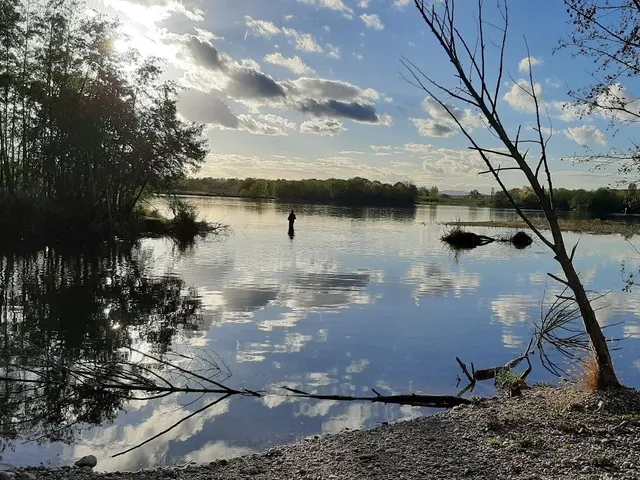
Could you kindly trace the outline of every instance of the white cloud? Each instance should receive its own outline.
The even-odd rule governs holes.
[[[305,64],[303,60],[298,56],[284,57],[281,53],[277,52],[269,54],[264,57],[264,60],[268,63],[286,68],[292,72],[299,75],[310,74],[316,73],[314,69]]]
[[[417,118],[412,118],[411,120],[414,124],[418,131],[421,136],[428,137],[451,137],[457,133],[450,127],[442,123],[439,123],[433,120],[429,120]]]
[[[389,152],[393,150],[393,146],[389,145],[370,145],[370,148],[375,151],[378,152]]]
[[[313,53],[322,53],[324,50],[317,42],[314,37],[310,34],[301,34],[292,29],[285,29],[288,31],[293,31],[292,35],[295,39],[295,48],[301,51]]]
[[[521,112],[535,112],[535,103],[532,95],[531,86],[528,81],[521,79],[512,86],[511,90],[504,95],[504,100],[514,109]],[[543,90],[541,84],[537,83],[534,83],[534,91],[540,105],[542,102],[542,96]]]
[[[297,128],[296,123],[292,122],[287,119],[277,115],[273,114],[267,114],[263,115],[258,116],[262,121],[276,125],[282,127],[286,129],[296,130]]]
[[[353,10],[344,3],[343,0],[298,0],[299,3],[301,3],[318,6],[318,7],[325,8],[343,13],[347,18],[352,18]]]
[[[528,73],[531,66],[531,68],[532,68],[543,63],[541,59],[534,57],[525,57],[520,61],[519,66],[519,72],[524,73]]]
[[[289,14],[290,15],[285,15],[283,18],[284,21],[287,22],[293,20],[295,18],[294,16]]]
[[[330,44],[326,45],[328,52],[327,56],[334,59],[340,59],[340,49],[339,47],[335,47]]]
[[[400,9],[405,7],[409,5],[411,2],[411,0],[394,0],[394,1],[393,5],[398,8]]]
[[[590,125],[584,125],[579,127],[570,127],[563,132],[568,138],[581,145],[586,145],[596,143],[602,145],[607,145],[607,139],[603,132],[594,126]]]
[[[346,129],[341,121],[333,119],[315,119],[304,122],[300,125],[300,132],[308,134],[312,134],[326,136],[334,136],[346,130]]]
[[[597,104],[602,107],[601,114],[606,117],[624,122],[632,121],[637,122],[640,118],[640,100],[633,96],[627,88],[618,83],[612,85],[605,91],[600,94],[597,98]]]
[[[393,98],[391,97],[385,97],[384,101],[388,103],[392,103],[393,102]]]
[[[251,17],[247,15],[245,18],[245,24],[250,30],[253,34],[257,36],[261,36],[267,38],[271,38],[282,33],[282,30],[272,22],[268,21],[260,20],[256,20]]]
[[[276,26],[273,22],[253,19],[252,17],[247,15],[245,18],[245,24],[248,28],[247,34],[251,33],[256,36],[264,37],[269,39],[278,35],[284,35],[293,39],[295,48],[300,51],[316,53],[320,53],[325,52],[323,48],[310,33],[302,33],[292,28],[284,27],[283,28]]]
[[[558,88],[563,86],[563,82],[560,80],[556,78],[546,78],[545,80],[545,84],[555,88]]]
[[[481,116],[468,109],[462,109],[450,104],[445,104],[446,108],[441,105],[431,97],[426,97],[422,103],[423,108],[434,120],[447,125],[453,128],[457,128],[457,125],[451,117],[452,114],[460,123],[464,127],[470,130],[484,126]]]
[[[358,6],[363,9],[365,9],[369,7],[370,0],[361,0],[358,2]]]
[[[367,28],[378,30],[384,30],[384,25],[377,14],[363,14],[359,16]]]
[[[557,118],[566,122],[571,122],[579,120],[586,120],[589,116],[589,112],[587,107],[583,105],[566,102],[552,101],[548,105],[551,109],[559,111],[560,113]]]

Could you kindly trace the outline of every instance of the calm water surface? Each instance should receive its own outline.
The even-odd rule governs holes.
[[[170,349],[186,353],[211,352],[231,374],[225,384],[269,393],[260,399],[234,397],[177,426],[172,432],[126,455],[111,459],[111,455],[145,440],[211,401],[211,397],[172,396],[152,401],[105,407],[104,416],[113,418],[99,427],[81,428],[53,443],[24,443],[24,438],[38,438],[35,432],[19,432],[23,439],[5,439],[2,463],[12,465],[43,463],[51,465],[67,464],[88,453],[98,456],[98,470],[128,470],[193,461],[207,462],[294,441],[305,436],[371,426],[379,422],[411,418],[428,412],[417,408],[327,401],[298,400],[282,395],[282,385],[328,394],[369,394],[372,388],[385,393],[456,393],[457,355],[481,368],[503,364],[524,350],[543,298],[560,290],[545,274],[560,271],[550,255],[538,244],[521,252],[503,244],[491,244],[456,257],[438,240],[445,228],[436,222],[511,218],[510,212],[470,208],[421,206],[415,210],[283,205],[216,199],[193,199],[206,219],[230,224],[233,234],[227,238],[207,239],[182,253],[170,240],[146,240],[132,250],[81,255],[48,251],[32,258],[3,257],[3,344],[46,345],[70,361],[105,351],[115,355],[123,345],[160,353]],[[613,325],[608,335],[625,338],[614,353],[617,368],[626,385],[640,386],[638,351],[640,334],[640,295],[622,292],[621,262],[640,265],[638,256],[620,236],[567,235],[568,243],[580,239],[576,263],[585,283],[594,291],[611,291],[598,305],[600,322]],[[298,217],[294,239],[287,237],[287,214],[293,206]],[[532,380],[551,379],[535,360]],[[483,385],[475,393],[492,394],[491,385]],[[477,228],[477,233],[500,234],[500,230]]]

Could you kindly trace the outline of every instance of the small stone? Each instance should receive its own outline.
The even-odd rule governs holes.
[[[15,474],[11,472],[1,471],[0,472],[0,480],[14,480],[15,478]]]
[[[591,468],[588,466],[584,466],[581,471],[581,473],[586,474],[591,473]]]
[[[36,480],[36,476],[33,474],[29,472],[20,472],[17,474],[17,478],[20,480]]]
[[[634,469],[636,468],[635,464],[631,463],[632,462],[625,461],[624,463],[623,461],[622,467],[626,469]]]
[[[390,448],[386,450],[385,449],[385,453],[390,454],[398,454],[402,451],[400,449],[396,448]]]
[[[84,465],[86,466],[81,467],[81,470],[86,473],[92,473],[92,467],[88,465]]]
[[[246,474],[253,475],[258,475],[260,472],[259,468],[253,465],[251,466],[249,466],[245,471]]]
[[[228,460],[224,459],[222,459],[218,461],[218,464],[222,466],[224,466],[228,464]]]
[[[561,465],[566,466],[568,466],[572,464],[572,460],[568,458],[564,458],[561,462]]]
[[[363,455],[359,455],[359,459],[362,461],[369,461],[375,458],[375,454],[361,454]]]
[[[92,468],[96,466],[97,464],[97,458],[93,455],[87,455],[75,462],[75,466],[82,468],[83,467],[88,466]]]

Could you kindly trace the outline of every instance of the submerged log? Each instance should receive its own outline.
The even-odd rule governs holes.
[[[375,403],[380,403],[395,404],[434,408],[452,408],[456,406],[472,404],[472,400],[450,395],[434,395],[412,394],[388,395],[383,395],[372,389],[375,396],[356,396],[334,395],[324,395],[314,394],[284,386],[282,388],[292,393],[297,397],[321,400],[348,401],[367,401]]]

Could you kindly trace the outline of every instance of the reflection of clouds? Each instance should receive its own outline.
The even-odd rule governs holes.
[[[222,441],[206,443],[201,449],[191,452],[183,457],[183,462],[194,462],[198,464],[206,464],[219,459],[227,459],[252,453],[251,449],[244,447],[232,447]]]
[[[370,419],[374,417],[381,417],[391,421],[408,420],[422,416],[419,408],[415,407],[378,404],[362,403],[352,403],[347,405],[343,412],[328,419],[322,425],[322,432],[326,434],[333,434],[338,433],[347,428],[353,430],[365,428],[370,423]]]
[[[68,457],[75,459],[91,454],[96,456],[99,460],[98,469],[108,471],[126,471],[152,467],[165,462],[168,453],[173,442],[185,441],[202,431],[206,423],[216,416],[223,415],[229,411],[229,401],[224,401],[185,421],[172,430],[167,436],[163,436],[123,456],[112,458],[113,454],[128,448],[152,437],[184,418],[191,412],[174,403],[156,405],[147,418],[139,420],[134,424],[125,425],[121,424],[90,430],[84,442],[71,447]]]
[[[297,402],[294,411],[294,416],[297,417],[301,416],[310,417],[323,417],[328,415],[330,410],[335,406],[341,403],[337,401],[323,400],[320,401],[316,400],[302,400]]]
[[[307,317],[309,312],[317,310],[335,310],[354,305],[363,305],[371,302],[371,297],[365,292],[372,279],[380,282],[384,274],[374,271],[359,271],[352,273],[338,273],[337,264],[329,264],[325,262],[320,265],[312,264],[303,266],[311,271],[294,274],[290,279],[282,281],[276,286],[277,282],[273,280],[268,286],[249,284],[236,284],[215,291],[203,289],[199,292],[205,306],[208,322],[217,326],[227,323],[249,323],[253,321],[255,312],[271,307],[284,307],[288,310],[280,313],[277,318],[270,318],[260,321],[258,328],[263,331],[272,331],[279,328],[293,329],[299,321]]]
[[[305,345],[313,340],[312,335],[305,335],[295,332],[285,333],[284,341],[281,345],[272,343],[268,340],[262,343],[258,342],[248,342],[244,344],[237,342],[236,361],[240,363],[245,362],[260,362],[266,360],[266,355],[271,353],[282,354],[298,353],[303,349]]]
[[[445,271],[442,265],[434,263],[428,264],[416,264],[411,267],[406,275],[405,280],[409,283],[418,285],[414,295],[415,300],[425,297],[445,296],[452,291],[456,297],[460,297],[463,291],[477,289],[480,284],[480,276],[476,274],[468,274],[461,269],[459,272],[451,272]]]
[[[521,336],[515,335],[509,329],[504,329],[502,335],[502,342],[505,347],[511,349],[518,349],[524,344],[524,340]]]
[[[625,325],[624,328],[624,335],[627,337],[635,339],[639,339],[640,337],[640,325],[636,323],[636,324],[629,325]]]
[[[360,359],[362,360],[355,361],[350,364],[346,369],[347,374],[348,373],[362,373],[365,369],[370,363],[371,362],[367,359]]]
[[[558,285],[558,282],[549,277],[546,271],[537,271],[529,274],[529,283],[533,285],[549,284],[554,285]],[[598,273],[598,269],[592,268],[578,273],[582,282],[585,287],[591,285],[594,281]],[[557,270],[550,272],[548,272],[562,279],[566,278],[561,270]]]
[[[497,316],[500,323],[510,326],[526,322],[529,317],[528,312],[531,308],[539,306],[539,301],[528,295],[504,295],[491,302],[492,311]]]
[[[276,288],[248,286],[237,287],[226,288],[223,292],[224,304],[226,309],[235,312],[253,312],[267,305],[277,298],[278,292]]]

